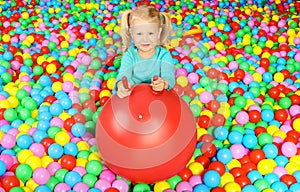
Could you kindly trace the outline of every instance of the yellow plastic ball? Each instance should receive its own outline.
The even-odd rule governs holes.
[[[33,191],[40,185],[38,184],[31,178],[26,182],[26,187],[28,187]]]
[[[176,80],[177,84],[178,84],[182,87],[186,87],[188,84],[188,78],[185,76],[179,76]]]
[[[274,80],[279,83],[283,82],[284,80],[284,75],[282,73],[278,72],[274,74]]]
[[[228,183],[234,182],[234,177],[231,173],[227,172],[225,172],[221,177],[221,182],[220,180],[221,186],[224,186]]]
[[[294,130],[298,131],[299,133],[300,131],[300,118],[298,118],[294,120],[292,125]]]
[[[60,47],[63,48],[68,48],[69,46],[69,42],[67,41],[63,41],[60,43]]]
[[[20,163],[25,163],[28,158],[32,156],[33,156],[33,152],[27,149],[25,149],[21,150],[21,151],[17,153],[17,158]]]
[[[282,36],[279,36],[278,39],[278,43],[281,43],[286,42],[287,38],[286,40],[286,37]]]
[[[255,48],[254,46],[253,52],[254,54],[259,55],[262,53],[262,48],[258,46],[256,46]]]
[[[300,155],[296,155],[291,157],[290,157],[289,161],[292,162],[299,164],[300,164]]]
[[[59,116],[59,118],[63,120],[64,121],[71,117],[71,115],[65,112],[62,112]]]
[[[77,143],[78,151],[85,150],[89,150],[89,144],[88,144],[84,141],[80,141]]]
[[[41,163],[43,168],[47,168],[47,167],[51,162],[55,162],[54,161],[50,156],[43,156],[41,159]]]
[[[166,189],[170,189],[171,187],[169,183],[165,181],[163,181],[156,183],[154,186],[154,192],[162,192],[166,190]]]
[[[6,34],[5,33],[2,37],[3,42],[7,43],[10,42],[11,37],[9,36],[11,35]]]
[[[199,141],[199,138],[203,135],[207,134],[207,130],[203,128],[198,127],[197,130],[197,138]]]
[[[27,164],[33,169],[31,170],[34,170],[38,168],[42,167],[42,163],[40,158],[36,156],[31,156],[27,158],[25,162]]]
[[[73,75],[74,74],[69,73],[65,73],[63,76],[63,82],[68,81],[74,82],[74,78],[75,79]]]
[[[225,191],[228,192],[240,192],[241,190],[241,188],[239,184],[234,182],[231,182],[227,183],[224,187]]]
[[[11,107],[11,108],[15,108],[19,105],[19,101],[16,97],[12,96],[11,95],[8,99],[7,97],[7,100],[9,103]]]
[[[286,133],[280,130],[277,131],[271,136],[275,137],[279,137],[284,140],[286,137],[287,136]]]
[[[200,116],[205,115],[209,117],[210,118],[212,118],[213,114],[210,110],[203,110],[202,112],[201,110]]]
[[[99,95],[100,100],[102,97],[111,97],[111,92],[108,90],[102,90]]]
[[[228,168],[230,170],[234,168],[239,167],[240,168],[241,167],[241,163],[236,159],[233,159],[228,163],[226,165]]]
[[[31,129],[31,126],[25,123],[24,123],[20,125],[18,129],[21,133],[28,133],[29,129]]]
[[[80,166],[85,168],[88,162],[88,160],[84,158],[77,158],[76,161],[76,166]]]
[[[46,68],[46,72],[49,74],[54,74],[57,70],[57,68],[55,64],[51,64],[51,63],[47,65]]]
[[[224,44],[221,42],[217,42],[215,46],[215,48],[219,51],[224,50]]]
[[[254,80],[255,81],[259,83],[262,81],[262,75],[258,73],[254,73],[252,76]]]
[[[58,81],[56,83],[55,81],[52,85],[52,89],[55,93],[62,90],[62,83]]]
[[[264,159],[260,161],[259,161],[257,165],[257,170],[263,175],[265,175],[269,173],[272,173],[274,169],[277,165],[275,161],[271,159]]]
[[[93,152],[91,153],[90,153],[88,157],[88,161],[96,160],[101,161],[101,159],[98,153],[97,152]]]
[[[275,190],[271,189],[265,189],[261,192],[277,192]]]
[[[197,175],[202,173],[204,169],[203,165],[201,163],[197,162],[193,162],[189,164],[188,168],[192,171],[193,175],[196,175],[197,173]]]
[[[23,13],[21,15],[23,19],[28,19],[29,17],[29,13],[25,12],[21,12]]]
[[[288,174],[292,175],[293,173],[300,170],[300,165],[298,161],[298,163],[292,162],[290,162],[286,164],[285,169],[287,170]]]
[[[61,131],[56,134],[54,139],[56,143],[60,144],[61,146],[65,146],[66,144],[70,142],[70,137],[68,133],[63,131]]]
[[[108,78],[106,85],[107,83],[107,87],[111,90],[114,89],[115,84],[116,80],[115,78],[110,78],[109,80]]]

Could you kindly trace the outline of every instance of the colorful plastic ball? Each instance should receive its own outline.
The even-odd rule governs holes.
[[[223,148],[221,149],[217,152],[217,159],[223,163],[225,164],[229,163],[232,159],[232,153],[229,149]]]
[[[1,176],[5,173],[6,169],[6,166],[5,161],[4,163],[1,159],[0,162],[0,176]]]
[[[51,158],[56,159],[60,158],[63,154],[63,147],[60,145],[56,143],[54,143],[50,145],[48,149],[48,154]]]
[[[63,155],[60,160],[61,160],[61,167],[68,170],[73,170],[75,168],[76,164],[76,158],[74,156],[67,154],[65,155]]]
[[[50,178],[50,174],[48,170],[44,168],[37,168],[33,173],[33,177],[32,177],[34,181],[38,184],[42,185],[47,183],[48,182]]]
[[[65,176],[65,178],[64,178],[66,183],[71,187],[72,187],[76,184],[80,182],[81,182],[81,178],[80,174],[74,171],[72,171],[68,172]]]
[[[16,175],[18,178],[19,179],[22,181],[26,181],[31,178],[32,174],[33,174],[33,170],[32,169],[29,165],[25,164],[20,164],[16,169]]]
[[[99,161],[93,160],[91,161],[89,161],[86,166],[86,168],[87,172],[96,176],[98,176],[102,171],[102,165]]]
[[[259,192],[257,188],[253,185],[245,185],[247,186],[243,187],[242,192]]]
[[[72,127],[71,131],[73,135],[77,137],[81,137],[85,134],[86,130],[83,124],[81,123],[75,123]]]
[[[4,188],[6,191],[10,191],[13,187],[17,187],[20,186],[20,182],[17,177],[13,176],[7,176],[2,179],[2,184]]]
[[[236,159],[241,159],[245,154],[245,149],[243,145],[239,144],[233,144],[230,148],[231,154],[232,152],[232,157]]]
[[[282,144],[281,149],[281,150],[284,156],[285,155],[287,157],[291,157],[295,155],[297,153],[297,149],[296,145],[292,142],[286,142]]]
[[[274,112],[273,111],[269,109],[264,109],[266,110],[262,110],[261,115],[262,120],[266,122],[269,122],[273,120],[274,116]]]
[[[36,192],[51,192],[51,189],[46,185],[43,185],[39,186],[36,188],[35,189]]]
[[[208,170],[204,175],[203,180],[204,184],[210,188],[212,188],[217,187],[220,183],[221,178],[219,173],[217,171],[213,170]]]
[[[70,184],[69,186],[67,183],[59,183],[55,186],[54,191],[55,192],[62,192],[71,190]]]
[[[14,136],[10,134],[5,134],[2,138],[1,143],[2,147],[7,148],[5,149],[10,149],[14,147],[16,143],[16,139],[15,136]]]

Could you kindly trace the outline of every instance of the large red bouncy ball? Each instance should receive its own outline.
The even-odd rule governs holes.
[[[133,87],[131,95],[122,99],[120,99],[117,95],[113,95],[107,102],[103,108],[99,116],[96,128],[96,137],[100,154],[108,167],[117,174],[133,182],[152,183],[172,177],[182,170],[193,154],[197,142],[196,123],[193,115],[187,103],[173,92],[165,90],[158,92],[153,91],[150,85],[146,84],[140,84]]]

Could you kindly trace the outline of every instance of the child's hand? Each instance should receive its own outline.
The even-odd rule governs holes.
[[[163,89],[167,89],[168,87],[168,81],[166,79],[158,77],[158,78],[157,80],[153,80],[152,78],[152,82],[151,85],[153,90],[156,91],[162,91]]]
[[[128,81],[128,86],[127,90],[124,86],[122,81],[120,81],[119,83],[118,81],[117,88],[118,86],[117,95],[120,97],[118,98],[123,98],[129,96],[131,93],[131,86]]]

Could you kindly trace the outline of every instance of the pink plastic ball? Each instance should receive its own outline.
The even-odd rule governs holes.
[[[7,154],[4,154],[0,155],[0,160],[4,162],[6,166],[6,169],[9,170],[12,166],[14,163],[13,157],[11,155]]]
[[[34,143],[30,146],[29,150],[32,151],[35,156],[42,157],[44,155],[45,149],[43,145],[39,143]]]
[[[276,167],[275,167],[273,171],[279,178],[284,175],[287,174],[288,174],[286,169],[284,167],[278,166]]]
[[[189,74],[188,77],[188,81],[192,84],[200,83],[199,82],[199,75],[197,75],[197,74],[193,72]]]
[[[111,187],[111,184],[107,181],[103,179],[99,179],[95,184],[95,188],[97,188],[101,190],[101,191],[105,191],[107,189]]]
[[[232,153],[233,158],[237,159],[241,159],[245,154],[245,149],[243,145],[239,144],[233,144],[230,148],[230,150]]]
[[[292,142],[286,142],[282,144],[281,149],[281,150],[284,156],[285,155],[287,157],[291,157],[295,155],[297,153],[297,149],[296,145]]]
[[[297,116],[295,115],[300,114],[300,106],[298,105],[294,105],[290,107],[289,112],[291,116]]]
[[[85,65],[89,65],[91,62],[91,57],[88,55],[84,55],[82,58],[82,63]]]
[[[63,91],[68,93],[72,91],[74,88],[74,86],[72,82],[70,81],[66,81],[62,83],[62,87]]]
[[[64,183],[60,183],[56,185],[54,189],[54,192],[66,192],[70,190],[71,190],[71,188],[68,184]]]
[[[60,169],[61,169],[61,165],[57,162],[51,162],[47,167],[48,170],[51,176],[54,176],[56,172]]]
[[[84,182],[80,182],[76,184],[75,184],[73,188],[74,191],[87,192],[89,190],[89,186],[85,183]]]
[[[206,103],[205,104],[210,102],[211,101],[213,97],[211,93],[209,92],[205,91],[201,93],[200,96],[200,100],[202,103]]]
[[[61,128],[63,128],[64,124],[63,120],[62,119],[58,117],[54,117],[50,122],[50,126],[52,127],[53,126],[57,126]]]
[[[14,136],[10,134],[5,134],[2,138],[1,143],[2,147],[7,148],[5,149],[10,149],[14,147],[16,143],[16,139],[15,136]]]
[[[247,123],[249,120],[249,116],[247,112],[243,111],[239,112],[238,112],[236,116],[236,120],[239,124],[243,125]]]
[[[184,68],[177,68],[175,72],[175,76],[177,77],[182,76],[187,76],[188,74],[187,70]]]
[[[74,168],[73,171],[75,171],[81,175],[82,178],[87,172],[85,168],[80,166],[78,166]]]
[[[197,186],[195,185],[202,184],[203,183],[200,175],[192,175],[194,176],[190,177],[189,182],[192,187]]]
[[[100,179],[103,179],[111,183],[116,179],[115,174],[111,171],[107,169],[107,170],[102,171],[102,173],[100,175]]]
[[[44,168],[37,168],[33,173],[33,180],[38,184],[42,184],[40,185],[46,184],[49,180],[51,175],[50,174],[48,170]]]
[[[189,191],[193,191],[193,189],[189,182],[185,181],[181,182],[176,185],[176,192]]]
[[[112,185],[112,187],[116,188],[121,192],[127,192],[129,189],[129,187],[126,181],[124,180],[115,180]]]
[[[297,53],[294,57],[295,61],[300,62],[300,53]]]

